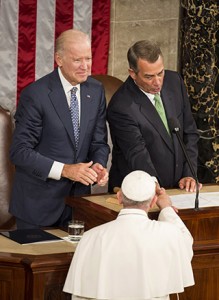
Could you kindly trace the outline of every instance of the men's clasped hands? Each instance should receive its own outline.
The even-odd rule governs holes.
[[[92,184],[97,183],[101,186],[103,186],[107,183],[108,179],[108,173],[107,169],[102,166],[101,164],[97,163],[93,164],[93,161],[86,163],[70,164],[66,164],[63,169],[62,176],[68,178],[69,178],[73,181],[81,182],[83,184],[88,186],[88,185]]]

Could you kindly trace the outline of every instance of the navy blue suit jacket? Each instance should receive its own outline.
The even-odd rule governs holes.
[[[116,186],[120,186],[123,179],[128,173],[134,170],[143,170],[147,172],[152,176],[156,176],[162,187],[176,187],[179,180],[183,177],[192,175],[176,136],[174,135],[170,136],[166,130],[154,106],[146,95],[140,90],[131,77],[127,79],[111,99],[107,109],[107,119],[109,123],[111,136],[113,144],[112,159],[112,164],[109,176],[109,190]],[[199,138],[195,122],[192,115],[189,101],[185,87],[182,79],[177,72],[166,70],[161,95],[163,103],[165,108],[167,119],[173,118],[177,118],[180,124],[181,129],[180,133],[183,140],[186,145],[187,151],[195,170],[197,169],[197,142]]]
[[[80,134],[79,146],[76,153],[75,146],[73,127],[66,97],[56,68],[54,71],[26,87],[22,92],[19,104],[15,115],[16,125],[10,152],[11,159],[16,167],[14,182],[10,207],[10,212],[17,217],[29,223],[38,224],[45,226],[55,223],[60,216],[64,208],[64,200],[66,196],[70,195],[73,189],[75,195],[86,194],[90,192],[90,188],[82,184],[73,182],[65,178],[59,180],[47,179],[54,160],[66,164],[72,164],[92,161],[106,166],[109,152],[109,147],[107,144],[107,133],[105,116],[106,112],[106,103],[104,91],[102,84],[98,81],[90,77],[80,87],[81,105]]]

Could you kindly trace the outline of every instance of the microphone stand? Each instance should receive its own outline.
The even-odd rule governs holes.
[[[198,210],[199,208],[199,182],[197,176],[191,163],[191,161],[186,151],[185,147],[179,134],[180,129],[178,128],[180,127],[174,127],[173,131],[176,135],[182,149],[188,163],[193,176],[195,178],[196,184],[196,189],[195,206],[195,210]]]

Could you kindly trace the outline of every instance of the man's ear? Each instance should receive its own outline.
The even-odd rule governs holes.
[[[155,195],[152,199],[149,206],[151,207],[149,208],[153,208],[155,205],[157,201],[157,197],[158,198],[156,194]]]
[[[60,67],[62,66],[62,59],[60,55],[56,52],[55,55],[55,60],[56,64]]]
[[[134,81],[136,78],[136,74],[130,67],[128,70],[129,74]]]
[[[119,204],[122,204],[122,193],[120,189],[117,193],[117,197]]]

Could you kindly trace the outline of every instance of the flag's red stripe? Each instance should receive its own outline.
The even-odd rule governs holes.
[[[56,9],[55,28],[55,40],[60,34],[60,33],[68,29],[73,28],[73,17],[74,1],[66,0],[56,0]]]
[[[37,4],[37,0],[19,0],[19,14],[18,37],[18,41],[17,74],[17,102],[18,102],[20,95],[21,90],[30,83],[35,80],[35,60],[36,38],[36,26]]]
[[[109,46],[110,24],[110,0],[93,0],[93,4],[92,25],[92,55],[93,59],[92,70],[92,74],[107,74],[108,56]]]

